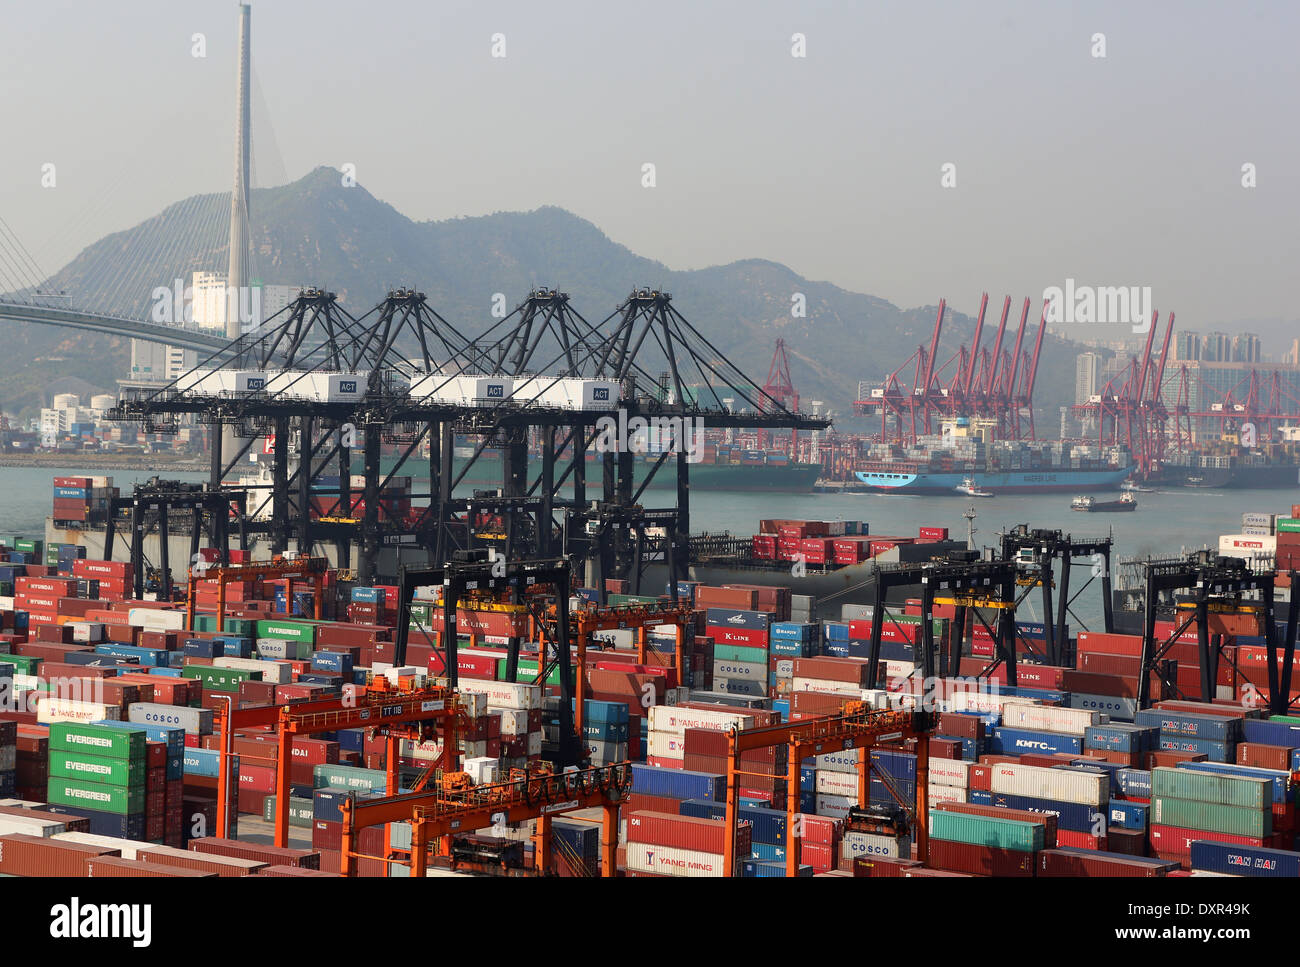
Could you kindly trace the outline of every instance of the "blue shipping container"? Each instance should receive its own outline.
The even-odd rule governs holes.
[[[1066,753],[1079,754],[1083,751],[1082,737],[1060,733],[998,727],[992,730],[989,739],[989,751],[996,754],[1021,755],[1030,752],[1049,754],[1056,753]]]
[[[1300,853],[1270,848],[1237,845],[1208,840],[1193,840],[1191,844],[1191,865],[1193,869],[1244,876],[1300,878]]]
[[[1241,720],[1228,717],[1154,709],[1138,710],[1135,719],[1136,724],[1160,728],[1162,736],[1174,736],[1183,738],[1206,739],[1223,743],[1236,743],[1241,737]]]
[[[699,799],[718,801],[725,796],[726,776],[691,771],[659,768],[636,764],[632,764],[632,790],[636,793],[682,800]]]
[[[1099,823],[1103,830],[1106,824],[1106,815],[1085,804],[1050,800],[1033,797],[992,793],[992,804],[998,807],[1032,811],[1057,816],[1058,828],[1082,832],[1091,832]]]

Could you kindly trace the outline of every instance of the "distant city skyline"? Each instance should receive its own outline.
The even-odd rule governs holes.
[[[1032,296],[1069,279],[1096,286],[1150,286],[1156,309],[1177,312],[1180,330],[1261,333],[1264,354],[1280,360],[1292,345],[1282,323],[1300,317],[1290,293],[1288,262],[1300,184],[1291,174],[1300,140],[1294,125],[1300,94],[1289,40],[1300,26],[1300,10],[1287,3],[1094,3],[1084,7],[1026,2],[828,5],[811,11],[778,2],[659,4],[653,17],[600,5],[370,3],[255,1],[252,6],[254,172],[257,187],[295,179],[321,163],[348,170],[375,196],[415,219],[440,219],[553,204],[571,210],[636,252],[682,270],[758,257],[907,308],[947,301],[972,316],[982,291]],[[6,12],[7,36],[19,39],[0,58],[0,77],[13,92],[0,113],[8,133],[0,215],[50,274],[103,235],[132,226],[192,193],[230,191],[237,4],[208,0],[182,5],[136,0],[129,9],[83,2],[18,6]],[[1098,337],[1078,325],[1060,331],[1080,342]]]

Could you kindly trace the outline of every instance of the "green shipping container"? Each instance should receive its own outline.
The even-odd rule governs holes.
[[[36,671],[42,660],[37,657],[10,654],[6,653],[0,661],[4,664],[13,666],[15,672],[21,674],[36,674]]]
[[[995,817],[988,817],[934,810],[930,814],[930,836],[937,839],[1025,852],[1031,852],[1043,849],[1045,840],[1045,826],[1041,823],[1033,823]]]
[[[1255,809],[1166,797],[1152,799],[1151,823],[1174,826],[1185,829],[1210,831],[1234,835],[1262,838],[1272,835],[1272,815],[1270,807]]]
[[[766,665],[769,660],[769,653],[767,649],[732,645],[720,645],[715,643],[713,650],[713,660],[760,663]]]
[[[215,615],[207,614],[196,614],[194,621],[194,630],[201,632],[213,632],[217,631],[217,623]]]
[[[259,638],[276,638],[295,641],[305,641],[314,644],[315,625],[307,622],[288,620],[264,619],[256,622],[255,635]]]
[[[209,666],[186,665],[182,669],[182,677],[200,680],[204,689],[232,692],[238,692],[240,683],[247,680],[261,681],[263,672],[255,670],[224,668]]]
[[[309,828],[313,827],[313,802],[309,799],[297,797],[291,797],[289,801],[289,822],[290,826]],[[270,823],[274,823],[276,814],[276,796],[267,796],[263,803],[263,821]]]
[[[44,554],[44,544],[43,540],[35,539],[15,539],[14,551],[33,554],[39,557]]]
[[[49,726],[49,748],[52,753],[56,751],[72,752],[112,758],[143,761],[146,749],[146,735],[143,731],[137,732],[102,726],[78,723],[54,723]]]
[[[539,667],[537,661],[520,660],[517,665],[515,681],[519,683],[533,684],[539,672]],[[547,675],[546,684],[557,686],[561,683],[560,670],[558,664]],[[506,658],[497,660],[497,681],[506,681]],[[576,668],[571,667],[571,679],[576,688]]]
[[[313,767],[313,788],[331,788],[386,792],[386,776],[385,771],[338,765],[321,764]]]
[[[1282,517],[1277,517],[1275,524],[1275,529],[1279,532],[1300,532],[1300,518]]]
[[[79,752],[74,753],[51,751],[49,759],[49,776],[99,783],[112,786],[138,786],[143,789],[146,775],[144,759],[122,759],[89,755]]]
[[[1167,767],[1152,769],[1152,797],[1164,797],[1248,808],[1257,810],[1271,808],[1272,796],[1271,781],[1267,779]]]
[[[653,596],[609,593],[607,597],[609,605],[614,606],[620,605],[641,604],[657,604],[660,598]]]
[[[145,787],[131,788],[84,781],[50,777],[46,794],[50,803],[99,810],[120,815],[143,813],[145,804]]]

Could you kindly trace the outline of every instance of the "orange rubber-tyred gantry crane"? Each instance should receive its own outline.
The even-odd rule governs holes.
[[[898,710],[873,710],[860,701],[845,701],[842,714],[728,732],[727,792],[725,820],[724,876],[734,876],[736,867],[735,837],[738,814],[738,776],[751,774],[740,768],[740,757],[744,752],[788,744],[786,824],[786,872],[788,877],[796,877],[799,857],[799,829],[795,817],[799,813],[800,763],[804,758],[851,749],[870,749],[878,743],[913,738],[918,739],[916,772],[916,843],[922,863],[928,857],[928,785],[929,737],[934,727],[934,716],[928,713]],[[858,765],[858,805],[866,804],[868,797],[869,758],[867,754]]]
[[[341,851],[341,874],[355,876],[355,859],[370,858],[354,850],[360,828],[403,821],[411,822],[410,876],[425,876],[430,841],[439,840],[440,855],[449,855],[452,834],[486,828],[498,823],[515,823],[536,819],[534,862],[538,872],[549,870],[551,858],[551,820],[557,815],[594,807],[602,808],[601,877],[614,876],[619,808],[631,792],[631,770],[628,762],[560,773],[531,774],[496,784],[437,789],[364,801],[344,801]]]
[[[280,559],[268,562],[231,564],[195,565],[188,570],[187,593],[186,630],[193,630],[196,610],[197,581],[214,580],[218,581],[217,630],[223,631],[226,600],[226,585],[232,582],[260,578],[303,578],[312,584],[314,603],[314,619],[320,620],[322,613],[323,577],[329,562],[323,558],[302,558],[294,560]]]
[[[382,677],[364,688],[346,687],[343,695],[320,700],[235,709],[233,696],[224,708],[215,709],[215,723],[220,739],[217,828],[227,835],[231,805],[229,797],[233,731],[243,728],[272,727],[277,732],[275,846],[287,847],[288,833],[291,745],[293,736],[356,728],[383,730],[386,734],[387,791],[398,789],[398,739],[424,737],[434,730],[442,732],[444,753],[457,747],[457,731],[468,728],[468,720],[454,690],[440,687],[395,689]]]
[[[577,667],[574,722],[576,735],[582,740],[583,730],[587,651],[594,632],[627,629],[634,629],[638,664],[645,665],[647,652],[647,628],[663,625],[675,625],[674,667],[678,685],[684,684],[684,642],[686,625],[692,620],[692,609],[686,606],[633,605],[575,609],[569,616],[575,630]],[[538,683],[544,680],[545,669],[541,668]]]

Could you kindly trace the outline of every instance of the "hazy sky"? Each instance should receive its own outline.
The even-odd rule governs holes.
[[[253,61],[259,96],[253,145],[260,185],[322,165],[354,164],[360,184],[413,219],[433,219],[557,205],[574,211],[638,253],[686,269],[757,256],[784,262],[799,273],[910,306],[947,300],[973,314],[981,292],[1034,296],[1051,284],[1150,285],[1156,308],[1177,310],[1180,328],[1297,315],[1293,283],[1300,231],[1300,81],[1295,52],[1300,6],[1293,2],[789,2],[442,2],[253,0]],[[41,0],[6,5],[0,39],[0,214],[50,272],[105,233],[130,226],[190,193],[228,190],[232,179],[236,4],[225,0]],[[1242,188],[1242,165],[1256,165],[1257,188]],[[44,163],[56,164],[56,188],[40,186]],[[956,165],[956,188],[940,186],[945,163]],[[656,188],[641,186],[644,163],[656,165]],[[806,57],[791,56],[794,33],[806,36]],[[205,34],[206,57],[192,57],[193,34]],[[1105,34],[1106,57],[1092,57],[1094,33]],[[496,33],[505,35],[505,58],[491,56]]]

